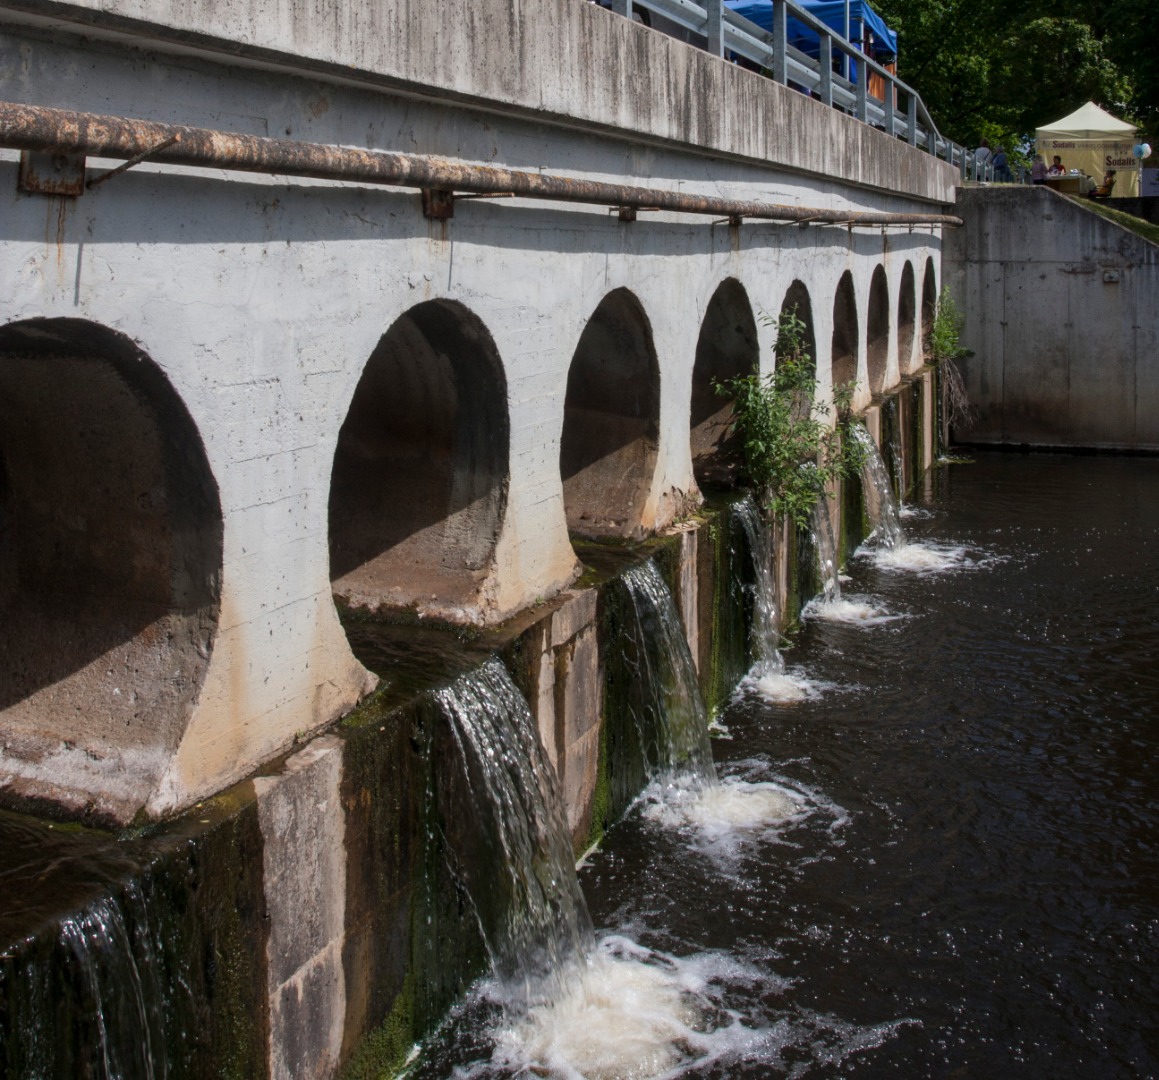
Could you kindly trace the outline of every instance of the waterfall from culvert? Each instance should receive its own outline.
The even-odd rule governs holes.
[[[479,914],[482,930],[494,974],[505,983],[548,981],[591,950],[594,935],[576,875],[573,853],[555,773],[543,752],[529,707],[502,664],[494,658],[435,694],[435,701],[451,725],[477,825],[478,841],[487,845],[489,858],[463,861],[485,869],[489,881],[465,881]]]
[[[872,537],[888,550],[906,546],[906,538],[903,530],[888,471],[876,443],[865,426],[859,423],[850,425],[850,431],[864,452],[862,471],[867,512],[873,527]]]
[[[831,602],[841,601],[841,589],[837,547],[833,531],[829,500],[823,496],[816,504],[812,515],[814,544],[817,555],[823,601]]]
[[[82,911],[61,921],[55,940],[25,943],[31,953],[22,957],[4,956],[3,972],[6,1045],[0,1044],[0,1073],[24,1077],[89,1076],[103,1080],[163,1080],[168,1074],[165,1031],[166,1005],[144,896],[133,882],[119,895],[100,898]]]
[[[748,495],[732,504],[731,513],[744,532],[751,559],[754,580],[752,638],[756,667],[761,674],[778,674],[784,672],[784,661],[779,649],[780,640],[773,561],[772,533],[755,501]]]
[[[656,565],[649,559],[629,569],[622,578],[630,602],[631,628],[637,685],[632,715],[651,775],[690,777],[704,783],[716,782],[706,712],[687,640],[675,601]]]

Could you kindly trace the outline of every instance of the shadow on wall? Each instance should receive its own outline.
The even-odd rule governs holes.
[[[698,338],[693,372],[690,417],[690,443],[695,479],[700,487],[730,485],[734,480],[740,453],[739,439],[728,431],[733,417],[733,398],[722,396],[715,391],[715,384],[750,375],[759,369],[759,348],[755,318],[745,288],[731,277],[720,284],[714,293],[706,311]]]
[[[916,305],[915,276],[912,263],[907,261],[904,266],[901,277],[898,302],[897,325],[899,373],[908,374],[921,365],[921,357],[914,357],[914,348]]]
[[[638,537],[644,533],[642,518],[656,462],[659,431],[659,372],[650,325],[638,300],[629,290],[620,288],[606,295],[585,326],[569,369],[560,456],[564,503],[569,529],[577,535],[596,537]]]
[[[417,305],[397,320],[381,340],[366,365],[340,431],[332,471],[329,507],[330,565],[334,592],[346,605],[372,609],[413,607],[468,621],[483,621],[481,589],[491,571],[507,495],[509,430],[505,375],[495,344],[484,325],[460,303],[439,300]]]
[[[884,391],[886,382],[890,326],[890,310],[887,278],[883,267],[879,265],[872,276],[869,294],[867,316],[867,369],[870,393],[876,397]]]
[[[937,306],[937,288],[934,262],[931,257],[926,264],[922,292],[921,310],[923,363],[929,358],[931,347],[930,342]]]
[[[177,744],[201,685],[216,628],[222,559],[222,520],[217,488],[192,418],[160,369],[125,336],[79,319],[36,319],[0,328],[0,624],[0,716],[8,757],[35,762],[36,748],[80,747],[94,760],[129,751],[144,755],[134,766],[146,784],[151,770],[162,768]]]
[[[858,322],[855,291],[851,271],[846,271],[839,281],[834,300],[832,350],[832,386],[837,387],[857,379],[857,357],[859,341]]]

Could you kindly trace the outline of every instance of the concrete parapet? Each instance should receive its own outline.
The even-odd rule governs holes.
[[[149,0],[3,0],[0,9],[8,19],[50,20],[172,51],[198,54],[402,93],[524,115],[634,141],[695,146],[699,151],[785,167],[934,203],[953,203],[958,170],[813,99],[681,42],[577,0],[487,0],[441,11],[435,19],[427,0],[406,0],[314,3],[309,0],[204,0],[160,7]]]

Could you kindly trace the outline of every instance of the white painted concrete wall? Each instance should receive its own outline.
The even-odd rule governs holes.
[[[887,386],[897,383],[896,288],[909,259],[919,291],[928,259],[939,262],[941,239],[932,229],[891,230],[744,223],[739,227],[648,213],[627,225],[605,210],[505,201],[459,201],[452,222],[426,222],[416,192],[141,166],[74,201],[19,194],[13,154],[0,158],[0,323],[43,317],[84,318],[131,336],[164,372],[195,420],[220,491],[224,528],[220,623],[205,683],[182,743],[161,782],[135,792],[151,814],[165,814],[221,787],[349,708],[368,686],[367,675],[350,652],[330,597],[327,538],[328,485],[337,435],[368,356],[393,321],[420,301],[449,297],[467,306],[491,331],[506,370],[511,432],[509,497],[485,605],[476,617],[496,621],[564,587],[574,574],[558,465],[568,366],[586,321],[607,292],[622,286],[636,294],[650,318],[660,363],[661,436],[644,522],[658,528],[697,495],[687,438],[695,343],[709,300],[724,278],[741,281],[755,310],[776,313],[792,280],[803,280],[812,296],[822,397],[828,393],[833,291],[847,268],[854,275],[860,326],[859,376],[865,386],[865,305],[873,269],[883,263],[890,284],[891,340]],[[416,70],[400,45],[389,62],[412,65],[369,88],[337,81],[336,65],[364,52],[392,27],[342,21],[339,37],[305,41],[316,24],[290,4],[285,11],[191,3],[157,10],[117,1],[59,8],[87,13],[106,32],[158,37],[163,52],[137,52],[122,39],[81,42],[56,29],[9,24],[0,31],[0,98],[327,142],[377,146],[776,202],[889,209],[930,208],[891,185],[874,189],[884,160],[924,199],[950,197],[948,167],[829,111],[824,135],[843,164],[829,169],[830,157],[803,158],[795,169],[757,164],[751,158],[792,142],[769,121],[822,107],[772,85],[758,88],[782,113],[736,97],[712,131],[698,131],[694,117],[643,144],[586,130],[542,111],[560,108],[565,84],[549,84],[535,109],[529,79],[494,99],[492,109],[517,98],[522,115],[508,116],[395,92]],[[554,63],[578,78],[591,46],[628,42],[665,65],[685,46],[630,37],[638,31],[585,4],[560,1],[565,34],[591,31],[590,44],[554,40]],[[221,35],[241,41],[251,59],[265,37],[303,53],[298,75],[243,67],[224,68],[205,57],[228,47]],[[443,56],[425,55],[442,80],[430,92],[459,92],[461,31]],[[749,86],[750,75],[698,54],[679,62],[728,81],[729,90]],[[523,21],[506,47],[535,39],[541,65],[552,41]],[[374,19],[405,15],[412,34],[420,5],[385,4]],[[661,125],[660,110],[636,102],[624,122]],[[477,102],[502,75],[481,62]],[[148,14],[165,25],[155,30],[120,20]],[[522,18],[553,3],[507,4]],[[761,327],[762,357],[769,363],[773,330]],[[728,160],[716,153],[722,139],[740,147]],[[358,62],[388,67],[385,54]],[[683,133],[689,145],[660,144]]]

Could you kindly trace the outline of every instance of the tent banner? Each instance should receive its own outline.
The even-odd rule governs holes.
[[[1116,169],[1116,180],[1113,197],[1138,197],[1140,190],[1140,161],[1133,156],[1134,138],[1120,139],[1109,138],[1083,139],[1061,137],[1057,138],[1038,138],[1035,148],[1049,166],[1055,156],[1059,156],[1066,170],[1078,169],[1101,184],[1108,169]]]

